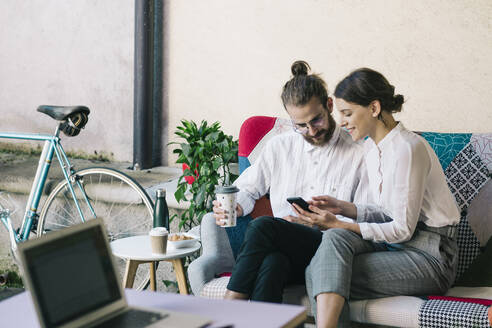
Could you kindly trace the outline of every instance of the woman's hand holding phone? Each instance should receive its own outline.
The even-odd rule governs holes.
[[[286,199],[290,204],[294,204],[294,203],[298,205],[303,209],[310,212],[312,211],[309,208],[309,204],[301,197],[290,197]]]
[[[302,208],[296,203],[291,203],[298,215],[296,219],[297,223],[299,223],[313,227],[317,227],[321,230],[326,230],[330,228],[335,228],[340,221],[336,217],[334,214],[329,211],[321,209],[313,205],[309,205],[309,211],[307,211]]]
[[[331,212],[333,214],[337,215],[342,214],[342,206],[341,201],[336,198],[326,195],[322,195],[324,196],[314,196],[311,201],[308,202],[309,204],[317,207],[323,210]]]
[[[289,219],[288,221],[302,224],[313,227],[316,227],[321,230],[326,230],[332,228],[341,228],[349,230],[361,235],[360,226],[356,223],[342,221],[337,219],[336,214],[341,214],[348,217],[356,218],[357,214],[357,208],[353,203],[342,201],[330,196],[318,196],[313,198],[313,200],[307,202],[309,205],[307,210],[298,205],[298,202],[291,202],[291,203],[299,217],[291,217],[295,219]]]

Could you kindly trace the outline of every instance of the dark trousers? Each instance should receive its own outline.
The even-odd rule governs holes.
[[[264,216],[250,222],[246,231],[244,241],[241,247],[227,288],[232,291],[247,294],[252,300],[282,303],[283,288],[288,284],[305,284],[305,271],[321,242],[322,234],[319,230],[286,221],[282,219]]]

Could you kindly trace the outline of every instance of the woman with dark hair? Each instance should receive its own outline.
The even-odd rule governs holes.
[[[394,95],[394,88],[382,74],[367,68],[361,68],[351,73],[338,84],[335,91],[336,108],[341,115],[341,124],[350,134],[353,140],[360,140],[368,137],[364,144],[366,165],[368,172],[371,204],[356,204],[327,196],[313,197],[309,207],[314,213],[307,212],[296,206],[300,219],[325,230],[321,244],[306,271],[306,285],[319,327],[350,327],[348,300],[386,297],[397,295],[420,295],[445,292],[455,279],[457,259],[456,226],[460,217],[457,205],[447,185],[442,168],[436,155],[425,139],[410,131],[394,119],[393,113],[400,111],[404,100],[403,95]],[[335,215],[340,215],[355,219],[356,222],[339,221]]]

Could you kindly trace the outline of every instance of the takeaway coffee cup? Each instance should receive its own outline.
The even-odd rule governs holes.
[[[225,220],[225,224],[224,227],[229,227],[236,226],[237,212],[236,213],[237,199],[237,193],[239,190],[236,186],[232,185],[230,186],[216,186],[215,192],[217,201],[221,204],[221,208],[225,211],[227,216]]]
[[[166,254],[168,236],[168,232],[166,228],[164,227],[157,227],[152,229],[149,233],[150,240],[151,244],[152,253],[155,254]]]

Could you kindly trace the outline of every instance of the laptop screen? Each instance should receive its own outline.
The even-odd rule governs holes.
[[[114,278],[115,274],[101,228],[97,225],[87,229],[81,230],[65,238],[60,238],[26,250],[25,255],[28,266],[27,270],[31,277],[44,321],[48,327],[60,325],[121,298],[120,290]]]

